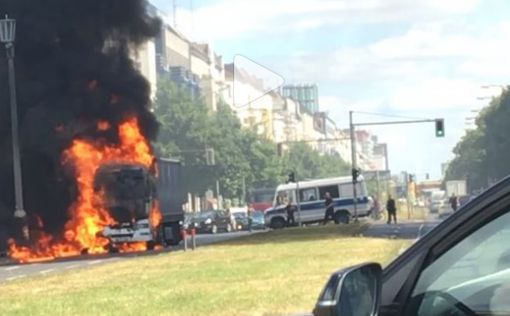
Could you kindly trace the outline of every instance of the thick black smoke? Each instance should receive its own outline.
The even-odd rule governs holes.
[[[99,137],[96,127],[97,120],[108,120],[113,127],[128,116],[137,115],[143,132],[150,139],[155,139],[157,131],[157,122],[149,109],[150,99],[150,86],[135,68],[130,58],[129,50],[155,36],[159,30],[159,21],[150,17],[146,11],[146,3],[142,0],[0,0],[0,16],[6,14],[17,20],[16,47],[16,70],[20,128],[22,147],[22,164],[25,208],[28,214],[39,214],[49,231],[58,232],[67,220],[67,210],[75,196],[72,176],[60,165],[61,154],[75,137],[90,138]],[[14,206],[7,71],[7,64],[2,46],[0,55],[0,231],[10,227]],[[107,136],[112,143],[116,141],[115,132]]]

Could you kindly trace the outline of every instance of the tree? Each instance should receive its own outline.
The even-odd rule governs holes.
[[[155,108],[154,112],[160,124],[160,128],[157,141],[154,145],[157,155],[165,157],[171,157],[180,159],[185,164],[185,186],[188,192],[197,193],[202,193],[214,184],[213,175],[211,168],[207,166],[206,155],[206,149],[208,145],[207,136],[211,127],[211,121],[206,106],[198,99],[193,99],[187,91],[181,89],[170,81],[162,79],[158,84],[158,90],[156,95]]]
[[[154,145],[158,155],[178,158],[182,160],[186,167],[186,189],[194,193],[201,194],[208,189],[214,189],[216,180],[219,181],[221,194],[228,199],[242,196],[243,187],[274,185],[278,184],[279,162],[272,143],[265,140],[248,130],[242,128],[239,120],[227,105],[219,104],[217,112],[210,112],[201,99],[194,99],[184,90],[167,80],[160,80],[155,105],[155,113],[161,125],[158,140]],[[206,158],[206,152],[209,148],[214,150],[215,162],[214,166],[208,166]]]
[[[501,95],[490,102],[489,106],[483,109],[477,118],[475,130],[468,131],[455,147],[453,151],[455,155],[446,172],[445,180],[466,179],[471,190],[486,187],[491,181],[498,180],[509,174],[510,174],[510,166],[506,161],[506,157],[510,156],[510,140],[508,137],[508,124],[510,121],[510,96],[508,90],[504,90]]]
[[[193,98],[188,93],[168,80],[159,80],[155,106],[155,113],[161,125],[158,139],[154,146],[159,156],[173,157],[181,159],[185,166],[185,189],[193,193],[202,194],[209,189],[214,189],[216,181],[219,181],[221,194],[226,198],[241,198],[243,190],[249,188],[272,187],[284,182],[289,170],[296,170],[300,179],[308,179],[344,175],[348,174],[349,166],[338,156],[321,155],[306,144],[302,143],[293,145],[284,157],[278,157],[276,150],[276,144],[248,129],[243,128],[239,120],[228,105],[220,103],[216,112],[209,111],[202,100]],[[210,148],[215,152],[215,163],[212,167],[207,163],[205,151]]]
[[[349,175],[349,165],[338,156],[326,155],[321,155],[309,145],[305,143],[296,143],[291,145],[288,152],[284,155],[284,168],[288,170],[293,170],[297,172],[299,179],[311,179],[327,177],[340,176]]]

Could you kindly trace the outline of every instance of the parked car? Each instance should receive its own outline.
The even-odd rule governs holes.
[[[313,313],[314,316],[367,315],[393,316],[406,315],[510,315],[509,295],[510,291],[510,205],[510,176],[467,203],[416,242],[384,269],[377,263],[362,264],[338,271],[332,274],[319,297]]]
[[[234,212],[233,215],[235,219],[235,223],[237,227],[234,228],[237,230],[249,230],[250,225],[249,224],[249,218],[246,213],[242,212]]]
[[[231,217],[226,211],[220,210],[208,210],[196,214],[191,220],[190,224],[190,228],[195,228],[198,233],[210,233],[215,234],[220,231],[231,232],[233,228]]]
[[[431,195],[429,206],[430,212],[433,213],[439,213],[439,211],[443,208],[448,205],[447,202],[447,198],[444,191],[434,191]]]
[[[265,230],[266,228],[264,217],[264,213],[262,212],[253,212],[251,216],[252,223],[251,226],[252,230]]]

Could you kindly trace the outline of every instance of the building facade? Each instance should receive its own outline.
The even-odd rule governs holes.
[[[318,86],[315,84],[302,84],[298,85],[286,85],[282,87],[281,92],[282,96],[285,97],[291,98],[296,101],[299,102],[302,107],[304,112],[309,112],[307,113],[313,114],[319,111],[319,99]]]

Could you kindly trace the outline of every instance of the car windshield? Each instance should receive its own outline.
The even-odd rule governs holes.
[[[196,215],[195,218],[201,220],[214,217],[216,213],[215,211],[205,211],[207,212],[202,212]]]
[[[467,203],[510,175],[510,43],[510,0],[0,0],[0,315],[92,314],[185,315],[266,315],[297,314],[310,311],[329,271],[363,261],[387,263],[426,232],[476,203]]]

